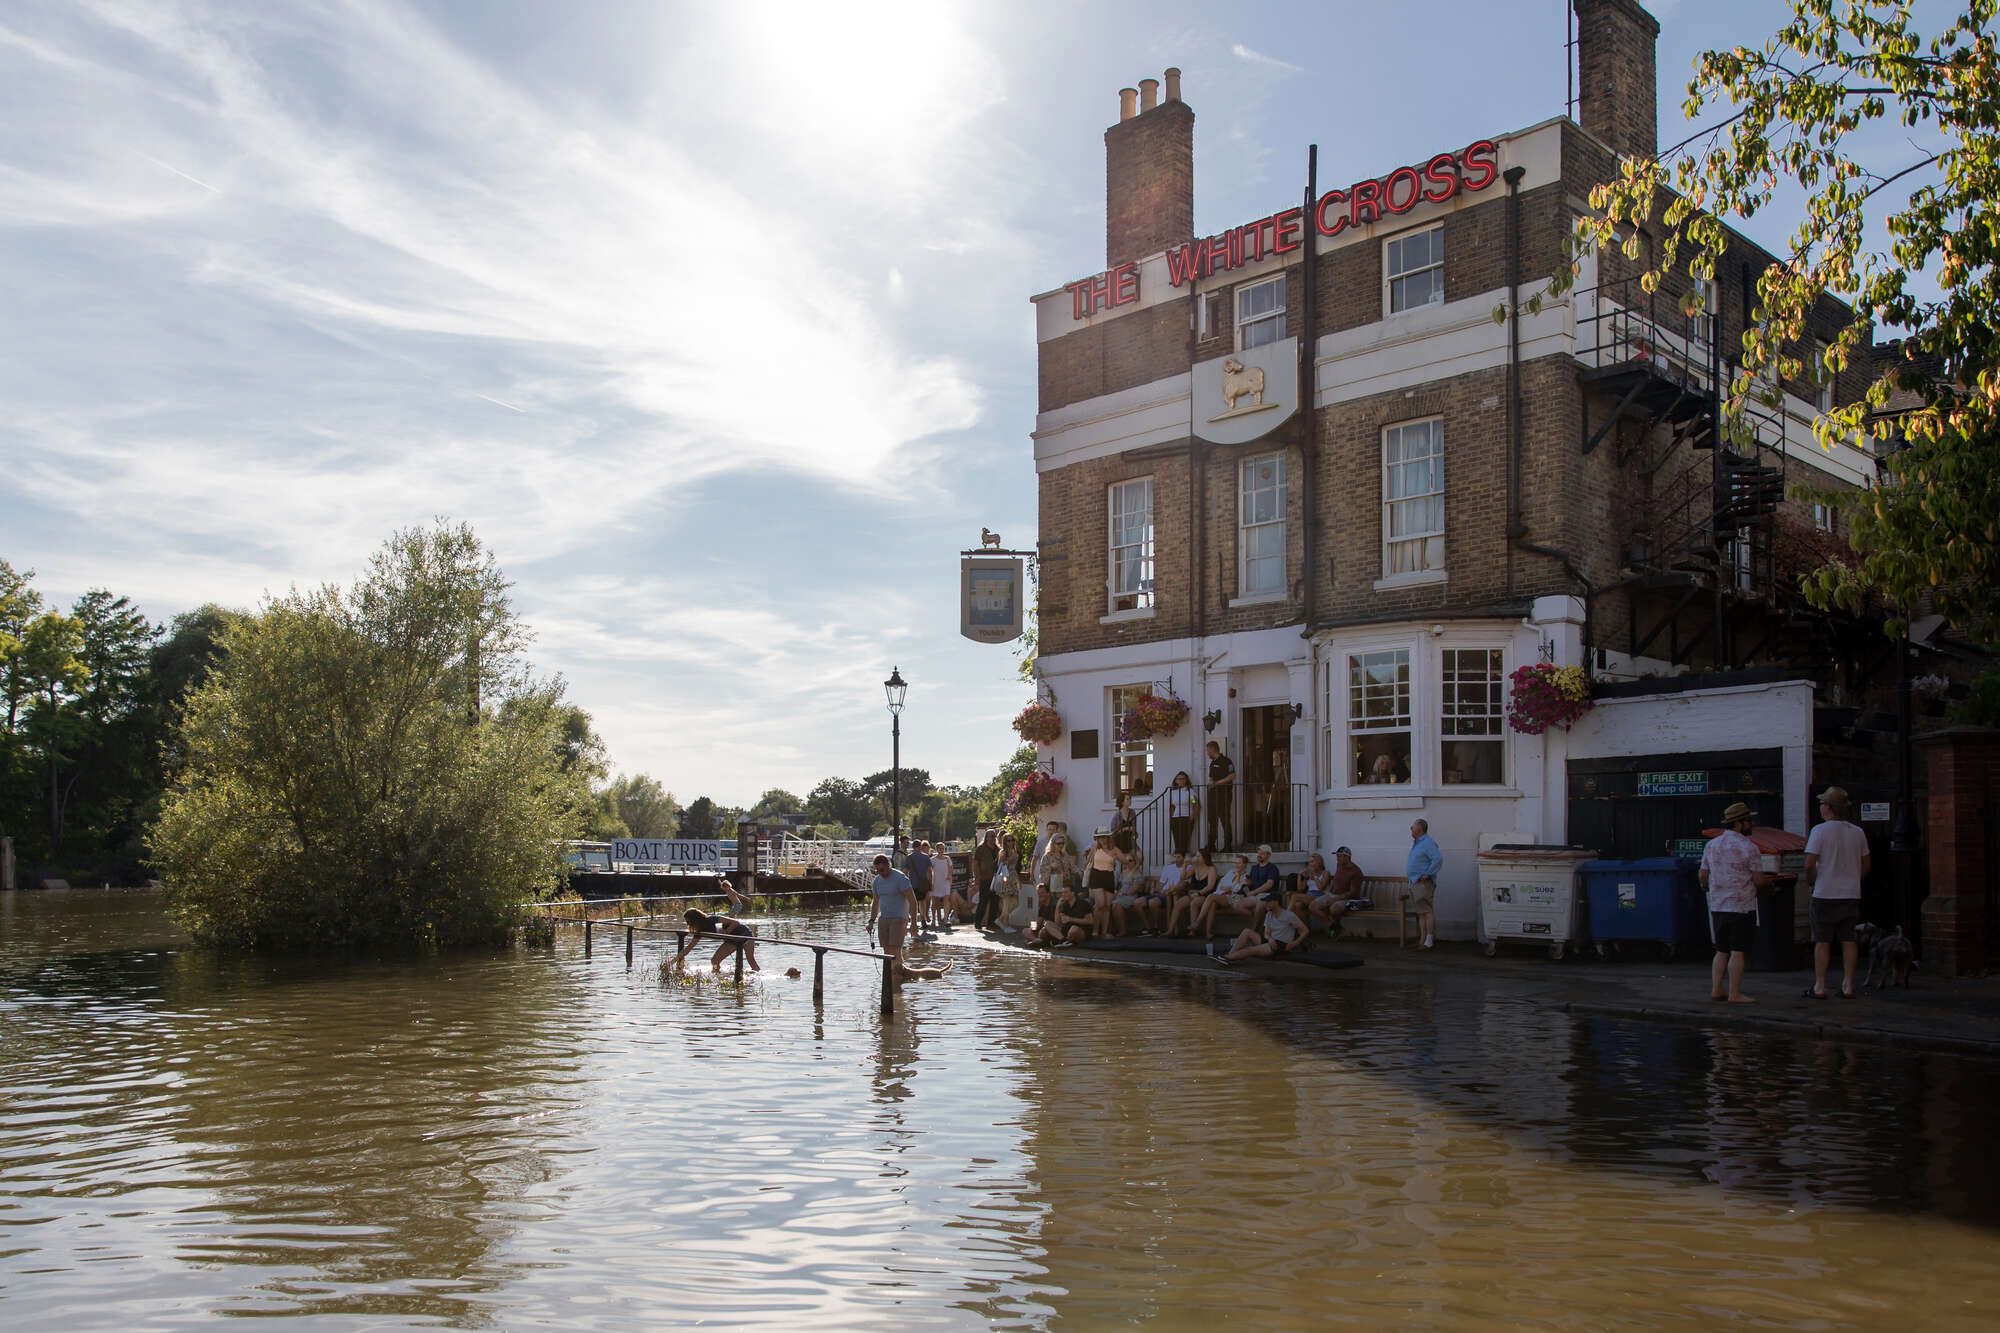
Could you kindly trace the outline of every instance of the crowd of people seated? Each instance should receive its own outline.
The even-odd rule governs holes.
[[[1332,868],[1315,852],[1298,875],[1283,875],[1267,844],[1220,867],[1207,849],[1173,853],[1156,871],[1150,869],[1129,829],[1097,828],[1087,847],[1076,847],[1061,821],[1049,821],[1039,846],[1024,860],[1013,835],[989,830],[971,855],[971,883],[952,888],[948,859],[917,842],[904,865],[913,882],[932,886],[920,906],[930,924],[965,922],[1053,948],[1069,948],[1093,939],[1145,936],[1204,939],[1219,961],[1282,956],[1303,947],[1314,929],[1338,935],[1343,915],[1370,907],[1363,894],[1363,873],[1345,846],[1336,849]],[[1220,938],[1232,914],[1248,918],[1248,926],[1221,945]]]

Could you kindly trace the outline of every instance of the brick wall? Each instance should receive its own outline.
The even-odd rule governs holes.
[[[1193,199],[1193,112],[1184,101],[1169,101],[1111,126],[1104,132],[1107,165],[1106,268],[1161,251],[1192,237]]]
[[[1634,0],[1575,0],[1578,48],[1577,65],[1578,118],[1581,124],[1622,154],[1651,158],[1657,151],[1657,81],[1655,43],[1660,25]]]
[[[1190,302],[1179,298],[1107,320],[1041,344],[1038,350],[1038,410],[1046,411],[1184,372],[1189,368]]]
[[[1987,905],[2000,869],[1995,859],[1995,837],[1989,830],[1996,818],[1996,793],[2000,793],[2000,732],[1957,727],[1924,739],[1928,771],[1927,836],[1929,895],[1922,907],[1924,962],[1941,976],[1977,975],[1989,963]]]

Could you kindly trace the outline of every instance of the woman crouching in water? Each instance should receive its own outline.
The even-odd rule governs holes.
[[[713,958],[712,970],[719,974],[726,959],[740,948],[752,971],[761,971],[754,950],[754,928],[734,917],[708,914],[698,909],[689,909],[683,914],[690,932],[670,966],[678,968],[705,936],[719,936],[723,941]]]

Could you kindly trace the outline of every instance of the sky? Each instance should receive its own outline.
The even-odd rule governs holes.
[[[1008,721],[1028,697],[1011,652],[957,636],[957,555],[990,526],[1012,547],[1034,543],[1032,296],[1103,266],[1103,131],[1117,116],[1117,90],[1178,64],[1196,121],[1196,229],[1207,232],[1273,211],[1298,196],[1308,142],[1320,144],[1322,181],[1356,179],[1564,112],[1564,10],[1559,0],[1260,3],[527,3],[15,1],[0,14],[0,552],[62,603],[95,585],[128,595],[157,621],[208,601],[247,608],[296,586],[351,581],[388,533],[440,517],[471,522],[510,576],[538,668],[561,673],[606,740],[614,767],[731,804],[889,766],[883,679],[897,666],[910,683],[901,754],[940,781],[983,783],[1015,745]],[[1786,12],[1775,0],[1658,0],[1664,134],[1676,139],[1683,72],[1698,49],[1767,37]]]

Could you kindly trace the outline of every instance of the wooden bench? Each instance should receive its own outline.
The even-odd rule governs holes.
[[[1414,914],[1410,904],[1410,885],[1405,878],[1386,876],[1365,876],[1361,893],[1375,905],[1369,911],[1348,913],[1339,918],[1340,935],[1371,939],[1375,938],[1374,928],[1381,927],[1385,939],[1387,924],[1394,922],[1399,948],[1407,948],[1411,921]]]
[[[1340,932],[1320,931],[1315,925],[1315,932],[1329,939],[1342,938],[1375,939],[1379,930],[1382,938],[1387,938],[1387,927],[1393,923],[1400,948],[1407,948],[1414,913],[1409,900],[1410,886],[1405,878],[1391,876],[1365,876],[1359,896],[1367,897],[1374,905],[1369,911],[1345,913],[1339,920]],[[1219,911],[1216,915],[1218,925],[1217,938],[1227,938],[1250,923],[1249,915],[1242,911]],[[1296,880],[1290,876],[1286,877],[1287,898],[1295,890]],[[1231,923],[1226,928],[1219,925],[1224,921]]]

